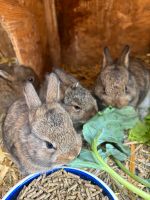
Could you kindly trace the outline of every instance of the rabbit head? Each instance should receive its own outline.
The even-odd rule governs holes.
[[[29,173],[41,170],[45,170],[51,167],[63,164],[65,164],[76,157],[79,153],[82,145],[81,136],[76,133],[73,127],[72,122],[68,114],[60,104],[58,103],[59,99],[59,82],[55,74],[52,72],[48,78],[48,82],[46,98],[46,102],[42,103],[35,90],[32,84],[28,82],[25,86],[24,94],[26,103],[20,100],[15,102],[11,107],[8,112],[4,125],[4,138],[7,148],[11,153],[15,152],[13,156],[15,158],[17,156],[20,169],[24,172]],[[12,152],[12,148],[9,147],[11,143],[15,150]]]
[[[81,140],[80,136],[77,135],[73,127],[73,125],[68,113],[66,112],[62,106],[58,103],[59,99],[59,84],[55,74],[52,73],[49,77],[48,82],[46,100],[46,104],[41,104],[39,97],[36,98],[38,99],[32,102],[31,99],[33,95],[29,90],[29,94],[26,97],[26,102],[29,108],[30,108],[31,113],[29,111],[29,117],[32,133],[36,135],[37,137],[43,141],[44,141],[45,148],[44,146],[44,152],[42,153],[46,152],[49,154],[50,160],[54,162],[63,164],[68,161],[72,159],[79,154],[81,146]],[[34,102],[37,102],[37,109],[35,110],[31,109],[33,107],[35,107],[36,103]],[[52,153],[52,155],[50,155],[50,150]]]
[[[23,97],[23,90],[25,82],[28,81],[32,82],[36,89],[38,89],[39,85],[39,80],[37,76],[34,71],[30,67],[26,67],[22,65],[18,66],[19,65],[14,65],[10,66],[6,64],[2,64],[1,66],[0,64],[0,92],[1,96],[0,101],[0,111],[6,112],[10,105],[15,101],[21,97]]]
[[[137,85],[136,81],[134,77],[130,75],[129,68],[129,57],[130,49],[128,45],[126,45],[123,50],[119,59],[116,59],[114,62],[112,59],[108,47],[104,48],[104,51],[102,69],[100,74],[96,82],[95,91],[96,96],[106,105],[111,105],[119,108],[127,105],[132,104],[132,100],[134,99],[137,94]]]
[[[21,91],[23,87],[25,82],[28,81],[30,81],[32,84],[33,82],[33,84],[36,89],[39,85],[39,81],[38,77],[35,73],[32,68],[22,65],[18,65],[14,64],[11,66],[5,64],[1,64],[0,67],[0,77],[4,78],[6,80],[17,84],[21,86],[22,86]]]
[[[63,105],[63,106],[65,109],[69,114],[74,124],[82,124],[86,122],[89,119],[96,114],[98,110],[96,101],[92,95],[91,95],[90,91],[84,88],[75,78],[70,75],[65,73],[64,71],[59,69],[55,69],[54,71],[58,77],[60,81],[61,87],[61,93],[62,91],[61,97]]]

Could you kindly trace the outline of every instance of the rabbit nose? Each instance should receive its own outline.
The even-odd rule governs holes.
[[[98,107],[94,107],[88,111],[90,113],[87,114],[86,112],[86,116],[85,119],[86,117],[85,121],[89,120],[89,119],[95,115],[98,111]]]
[[[63,153],[57,157],[57,162],[60,163],[67,163],[72,160],[76,158],[79,154],[81,150],[81,145],[77,145],[75,148],[70,150],[69,152]]]
[[[120,104],[118,103],[117,103],[116,102],[115,107],[120,108],[124,107]]]
[[[121,98],[117,98],[116,101],[116,107],[121,108],[124,106],[127,106],[128,104],[128,99],[125,97],[119,97]]]

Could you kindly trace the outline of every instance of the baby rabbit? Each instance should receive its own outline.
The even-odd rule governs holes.
[[[1,144],[2,130],[1,131],[4,118],[8,109],[12,103],[18,99],[23,96],[23,88],[24,82],[28,80],[29,81],[33,83],[36,88],[38,88],[39,84],[39,80],[37,76],[34,71],[30,68],[22,65],[19,66],[14,64],[10,66],[7,64],[0,64],[0,142]]]
[[[59,86],[59,82],[55,74],[51,73],[48,78],[48,83],[46,97],[46,103],[42,103],[35,90],[33,86],[30,82],[27,82],[25,86],[24,93],[25,100],[23,99],[18,100],[12,104],[8,111],[6,118],[4,122],[3,131],[3,136],[4,144],[6,148],[18,166],[21,172],[26,175],[27,174],[36,172],[46,170],[52,167],[60,165],[65,164],[76,157],[79,153],[82,145],[81,136],[76,133],[73,127],[72,122],[68,114],[64,109],[58,102],[60,97],[59,95],[60,91]]]
[[[6,64],[1,64],[0,67],[0,113],[1,113],[5,112],[14,101],[23,96],[23,88],[24,82],[28,80],[29,81],[33,83],[36,88],[38,87],[39,83],[38,77],[37,76],[33,70],[32,68],[26,67],[22,65],[18,66],[19,65],[14,65],[10,66]]]
[[[78,132],[81,131],[81,128],[84,123],[89,119],[96,114],[98,110],[97,106],[96,101],[88,90],[83,87],[75,78],[68,74],[63,71],[62,69],[57,68],[52,71],[57,75],[57,76],[60,81],[60,85],[61,91],[60,89],[61,95],[60,93],[61,98],[61,102],[66,111],[68,112],[73,122],[74,126]],[[41,99],[43,97],[46,90],[46,81],[42,86],[40,92]]]
[[[142,118],[146,115],[150,106],[150,70],[146,68],[146,64],[142,61],[140,59],[134,58],[130,58],[129,56],[130,52],[130,48],[127,44],[123,50],[120,57],[114,61],[112,59],[108,47],[104,48],[104,54],[102,68],[101,72],[97,79],[95,86],[95,94],[99,99],[101,101],[106,105],[111,105],[120,108],[124,106],[130,105],[138,109],[140,114]]]

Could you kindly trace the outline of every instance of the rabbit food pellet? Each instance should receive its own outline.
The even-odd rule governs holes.
[[[65,171],[66,170],[60,170],[56,172],[55,172],[50,175],[46,176],[45,174],[38,177],[39,178],[34,180],[27,186],[25,186],[18,196],[17,200],[30,200],[34,199],[39,200],[108,200],[109,198],[103,195],[102,190],[97,186],[92,184],[88,181],[82,179],[78,176]]]

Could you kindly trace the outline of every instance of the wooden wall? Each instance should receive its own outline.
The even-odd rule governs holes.
[[[128,44],[132,46],[133,52],[136,54],[144,54],[150,50],[150,0],[128,0],[124,1],[120,0],[71,0],[73,1],[65,0],[61,1],[57,0],[59,32],[60,32],[62,49],[62,56],[63,62],[70,64],[75,64],[92,65],[98,63],[100,58],[102,54],[102,48],[105,46],[109,46],[114,56],[116,56],[124,44]]]
[[[28,64],[28,63],[36,70],[37,74],[41,74],[42,71],[49,71],[52,66],[57,66],[64,63],[68,68],[74,66],[77,71],[80,67],[78,66],[85,66],[88,70],[92,69],[89,67],[99,63],[102,56],[102,50],[105,45],[109,46],[114,57],[118,55],[123,45],[128,44],[132,47],[133,54],[139,55],[143,55],[150,52],[150,0],[125,0],[127,1],[118,0],[62,0],[0,0],[0,17],[2,25],[5,29],[5,19],[11,20],[9,13],[11,17],[14,12],[15,20],[21,16],[26,24],[26,26],[20,25],[19,29],[22,29],[22,36],[25,37],[24,44],[20,43],[18,45],[23,45],[22,50],[18,55],[19,58],[23,63]],[[13,44],[13,38],[9,31],[5,30]],[[26,55],[20,58],[20,54],[24,54],[25,51]],[[17,14],[19,9],[21,10],[22,14]],[[26,16],[29,16],[29,21],[27,22]],[[23,8],[25,13],[23,19]],[[31,46],[26,44],[31,42]],[[27,25],[31,21],[30,26]],[[13,9],[8,9],[12,6]],[[0,44],[2,39],[0,38]]]

